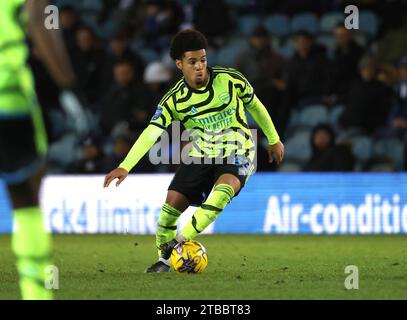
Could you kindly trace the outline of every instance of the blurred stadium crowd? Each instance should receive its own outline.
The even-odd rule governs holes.
[[[243,73],[253,85],[258,96],[267,107],[286,146],[286,161],[280,168],[271,167],[267,164],[266,141],[259,132],[258,170],[302,171],[404,171],[407,167],[407,1],[279,0],[275,1],[257,0],[143,0],[54,0],[60,11],[60,25],[78,80],[77,90],[86,109],[91,131],[88,137],[78,137],[60,107],[57,88],[48,75],[33,47],[29,59],[33,70],[40,102],[43,107],[50,138],[49,173],[105,173],[116,167],[127,153],[137,137],[148,123],[161,97],[181,75],[176,69],[168,54],[171,37],[179,30],[194,27],[204,33],[209,39],[208,64],[234,67]],[[349,4],[358,5],[360,30],[344,29],[344,7]],[[152,166],[146,158],[136,168],[136,172],[167,172],[176,169],[171,166]],[[253,128],[257,126],[249,119]]]

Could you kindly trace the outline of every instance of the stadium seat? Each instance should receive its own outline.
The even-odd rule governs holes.
[[[160,60],[160,58],[157,52],[152,49],[147,48],[143,47],[141,47],[137,49],[137,51],[138,53],[146,64],[147,64],[154,61]]]
[[[249,46],[248,38],[247,40],[246,38],[239,36],[230,36],[229,38],[228,36],[227,42],[225,45],[231,46],[235,46],[241,48],[245,48]]]
[[[325,123],[329,122],[328,111],[326,107],[322,105],[310,105],[305,107],[301,110],[299,112],[297,126],[302,127],[311,128],[315,126],[320,123]]]
[[[309,130],[303,131],[305,130],[301,130],[295,132],[290,138],[286,140],[285,145],[285,157],[287,161],[292,160],[297,162],[301,164],[305,164],[311,156],[311,150],[310,139],[311,133]]]
[[[59,140],[53,143],[49,146],[48,155],[48,160],[50,164],[51,170],[54,166],[61,169],[66,168],[78,157],[76,148],[78,143],[78,140],[75,134],[71,133],[67,133]]]
[[[291,32],[294,33],[301,30],[305,30],[315,35],[319,32],[319,23],[318,18],[314,15],[316,14],[309,12],[305,12],[307,13],[303,13],[295,15],[291,20]]]
[[[210,48],[208,48],[206,52],[207,56],[208,64],[211,65],[216,65],[218,64],[217,57],[217,53],[214,49]],[[169,53],[168,54],[169,56]]]
[[[74,128],[69,126],[70,124],[65,115],[63,111],[56,108],[57,109],[51,109],[48,111],[48,115],[49,121],[53,124],[51,130],[51,132],[52,136],[57,137],[57,139],[61,137],[68,131]]]
[[[91,12],[99,12],[102,10],[103,6],[103,2],[99,0],[83,0],[78,2],[81,2],[80,7],[82,11]]]
[[[115,20],[109,20],[96,28],[98,29],[95,30],[99,37],[106,40],[111,38],[118,30],[119,29],[119,25],[117,21]]]
[[[98,28],[98,17],[97,13],[93,12],[82,12],[81,14],[81,18],[83,22],[94,30],[96,31]]]
[[[251,34],[251,33],[257,26],[261,25],[261,22],[259,18],[255,15],[246,15],[238,18],[238,27],[239,33],[240,33],[247,36]]]
[[[281,37],[286,37],[290,32],[290,22],[287,16],[280,14],[276,14],[274,15],[270,15],[265,18],[264,22],[264,26],[268,31],[274,35]]]
[[[294,129],[298,126],[299,120],[299,112],[297,109],[293,109],[290,114],[287,125],[287,129],[286,130],[288,134],[291,130],[296,130]]]
[[[277,48],[276,49],[277,52],[286,59],[288,59],[292,58],[295,52],[295,48],[289,43],[286,42],[284,45],[281,45]]]
[[[373,143],[371,138],[367,136],[356,136],[351,138],[353,155],[355,156],[356,160],[363,163],[369,159],[372,155],[373,147]]]
[[[56,6],[60,8],[66,6],[71,6],[76,8],[80,8],[81,4],[81,2],[80,1],[70,0],[55,0],[54,3]]]
[[[339,119],[345,108],[345,106],[343,105],[335,105],[337,106],[333,106],[329,111],[329,123],[335,128],[339,126]]]
[[[339,23],[343,24],[345,20],[345,16],[344,13],[338,12],[328,12],[330,13],[323,14],[320,19],[320,32],[323,33],[328,33],[332,34],[332,33],[334,29]]]
[[[366,33],[369,37],[375,37],[377,33],[378,29],[378,20],[375,14],[369,10],[359,11],[359,30]]]
[[[374,143],[373,151],[375,155],[380,156],[386,156],[391,158],[397,170],[403,170],[404,162],[404,149],[405,147],[403,142],[397,138],[386,138],[384,139],[380,139]]]
[[[218,50],[216,57],[216,60],[219,65],[230,67],[234,67],[236,62],[237,57],[241,49],[239,46],[233,45],[227,45]]]
[[[250,4],[251,0],[225,0],[225,2],[228,6],[237,7],[244,7]]]
[[[328,55],[331,57],[336,46],[336,41],[334,37],[330,35],[321,35],[316,38],[316,42],[324,46],[327,50]]]

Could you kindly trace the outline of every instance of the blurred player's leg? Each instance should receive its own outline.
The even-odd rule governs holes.
[[[44,227],[43,219],[39,205],[38,195],[42,176],[45,171],[43,164],[47,146],[47,140],[39,107],[35,103],[32,107],[32,115],[25,120],[17,120],[2,123],[2,135],[13,130],[14,136],[13,140],[2,139],[1,148],[9,152],[9,158],[4,160],[3,166],[6,166],[6,180],[13,207],[13,213],[14,225],[12,239],[12,248],[17,260],[17,267],[22,298],[26,300],[37,300],[52,299],[52,291],[45,288],[45,268],[50,264],[50,237]],[[31,92],[32,101],[36,100]]]
[[[46,300],[54,298],[52,291],[45,288],[45,268],[51,264],[50,258],[51,252],[51,239],[44,226],[42,213],[39,207],[39,191],[42,178],[45,172],[44,161],[47,150],[47,135],[44,124],[41,110],[38,104],[31,75],[26,68],[21,76],[20,81],[23,91],[32,103],[31,108],[31,119],[27,121],[26,127],[20,128],[15,125],[14,130],[19,131],[18,140],[13,142],[19,146],[15,148],[14,161],[21,158],[27,158],[26,163],[20,165],[15,175],[20,181],[13,183],[9,183],[8,187],[13,206],[14,228],[12,238],[12,248],[17,260],[17,268],[19,275],[19,280],[22,299],[27,300]],[[19,179],[19,173],[27,171],[24,177]],[[13,147],[7,145],[7,150]]]
[[[16,255],[23,299],[52,299],[52,292],[44,288],[45,282],[45,267],[49,264],[50,248],[50,239],[44,228],[41,212],[39,208],[38,193],[43,170],[38,170],[45,158],[47,149],[47,139],[40,109],[37,102],[31,71],[26,62],[28,54],[25,38],[25,31],[29,31],[33,43],[40,52],[41,58],[54,79],[61,89],[67,90],[73,86],[75,81],[73,71],[70,65],[61,34],[56,30],[46,28],[44,23],[47,0],[9,0],[0,2],[0,18],[2,31],[0,35],[0,63],[2,67],[0,76],[0,177],[4,179],[8,186],[14,210],[14,216],[13,249]],[[64,107],[77,115],[75,119],[83,119],[81,110],[76,103],[71,103],[71,108]]]
[[[38,193],[43,169],[38,173],[24,182],[16,185],[10,185],[8,187],[13,204],[14,210],[14,228],[12,238],[12,248],[17,260],[17,267],[22,298],[25,300],[44,300],[53,299],[52,291],[45,288],[45,271],[47,266],[51,264],[50,258],[51,246],[51,240],[50,236],[45,229],[42,214],[38,204]]]
[[[9,104],[18,105],[20,96],[31,102],[29,114],[18,117],[11,117],[0,121],[0,147],[2,154],[0,165],[0,176],[5,179],[11,199],[14,212],[14,226],[12,238],[12,248],[17,260],[17,268],[19,275],[21,294],[23,299],[37,300],[52,299],[52,291],[45,289],[45,267],[50,264],[50,239],[44,227],[42,215],[39,206],[38,194],[41,181],[44,171],[43,166],[47,149],[47,137],[42,119],[41,111],[36,101],[33,82],[28,70],[20,71],[19,80],[22,91],[15,94],[14,100],[8,100]],[[6,100],[0,99],[0,103],[5,104]],[[13,134],[13,139],[8,138]]]
[[[12,243],[13,251],[17,259],[17,268],[19,275],[19,280],[22,298],[25,300],[49,300],[53,298],[52,291],[45,288],[45,271],[47,266],[50,265],[50,237],[44,229],[42,216],[39,207],[33,207],[31,208],[23,208],[14,210],[14,223],[16,230],[13,234]]]

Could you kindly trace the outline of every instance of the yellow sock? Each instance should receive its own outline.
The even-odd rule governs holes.
[[[196,211],[189,222],[184,228],[181,232],[181,234],[185,239],[189,240],[193,239],[215,220],[228,203],[230,202],[234,195],[234,189],[230,185],[226,184],[220,184],[215,187],[213,191],[207,200]]]
[[[12,248],[17,260],[17,268],[19,275],[19,280],[22,297],[25,300],[49,300],[53,298],[53,291],[45,288],[45,269],[50,263],[51,240],[49,235],[44,228],[41,211],[38,207],[17,209],[14,212],[14,229],[12,239]]]
[[[176,237],[177,233],[177,221],[181,214],[182,213],[178,210],[165,203],[161,211],[159,216],[156,237],[156,246],[158,250],[158,255],[160,258],[161,254],[160,245],[161,245],[171,240]]]

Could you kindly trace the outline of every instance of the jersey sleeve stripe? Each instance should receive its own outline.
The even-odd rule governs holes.
[[[21,86],[17,85],[8,85],[10,86],[0,88],[0,94],[12,94],[21,92]]]
[[[237,83],[233,85],[236,86],[234,87],[240,90],[240,92],[244,92],[246,88],[246,86],[244,86],[238,83]]]
[[[171,109],[166,101],[163,105],[163,106],[169,114],[171,118],[171,120],[174,120],[175,119]]]
[[[252,92],[250,100],[246,102],[244,102],[244,105],[248,105],[253,101],[255,94],[253,93]],[[248,95],[246,95],[242,98],[244,98]]]
[[[17,40],[7,41],[0,45],[0,51],[6,50],[20,46],[24,46],[25,44],[24,39],[20,39],[22,40]]]
[[[162,124],[165,128],[166,126],[167,121],[164,115],[162,113],[160,116],[160,119],[162,119]]]
[[[177,83],[171,90],[166,93],[159,103],[159,105],[163,105],[168,99],[171,95],[172,95],[177,91],[178,91],[183,83],[183,81],[182,79],[177,82]]]
[[[253,97],[253,93],[249,94],[251,93],[247,94],[246,94],[240,98],[243,98],[241,99],[252,98]]]
[[[248,82],[247,81],[243,75],[243,74],[236,70],[231,68],[217,67],[213,67],[213,70],[216,72],[222,72],[227,73],[231,75],[235,78],[244,82]]]
[[[238,101],[236,115],[236,119],[244,128],[249,129],[248,123],[247,125],[242,118],[241,119],[240,112],[239,114],[241,107],[240,109],[240,104],[238,99]]]

